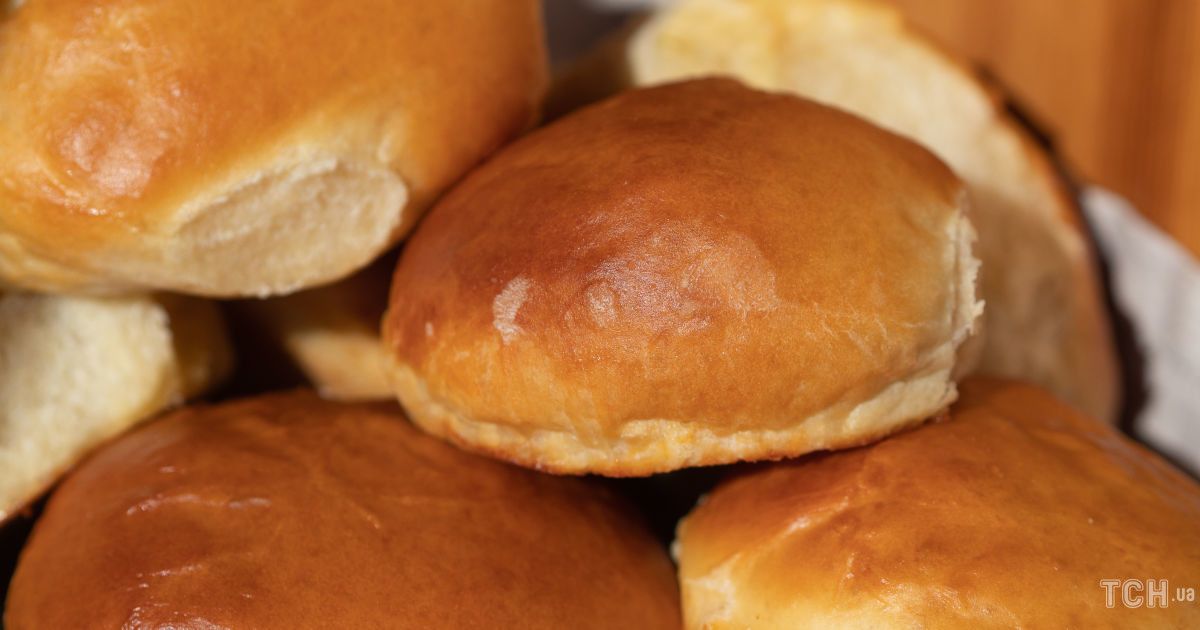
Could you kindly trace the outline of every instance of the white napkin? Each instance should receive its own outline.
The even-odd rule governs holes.
[[[1154,448],[1172,457],[1195,473],[1200,471],[1200,265],[1179,245],[1146,220],[1124,199],[1104,189],[1092,187],[1083,192],[1083,208],[1110,265],[1114,292],[1118,307],[1129,317],[1146,360],[1146,379],[1149,390],[1147,405],[1134,423],[1133,433]]]

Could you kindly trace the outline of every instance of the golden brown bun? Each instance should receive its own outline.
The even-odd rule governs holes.
[[[277,367],[298,369],[323,397],[339,400],[356,401],[390,399],[395,395],[386,374],[386,353],[380,337],[380,322],[386,308],[389,282],[396,263],[396,255],[388,254],[366,268],[339,282],[281,297],[243,300],[231,303],[236,320],[269,346],[266,350],[271,356],[284,356],[291,365]],[[258,365],[256,369],[271,369],[266,365]]]
[[[212,304],[201,300],[162,295],[115,298],[91,298],[8,292],[0,294],[0,523],[48,489],[58,476],[97,445],[158,412],[210,387],[230,370],[231,356],[219,314]]]
[[[184,410],[123,437],[93,456],[56,490],[23,553],[11,587],[5,621],[11,629],[90,626],[95,627],[364,628],[675,628],[680,624],[677,587],[667,554],[613,496],[585,480],[548,477],[467,454],[416,432],[393,405],[326,403],[310,393],[297,392]]]
[[[1116,608],[1108,609],[1101,579],[1167,579],[1172,588],[1200,583],[1200,485],[1107,426],[1084,417],[1034,386],[994,380],[974,380],[962,384],[962,395],[947,418],[867,447],[758,468],[722,484],[679,526],[676,549],[688,628],[888,628],[1061,628],[1200,627],[1200,605],[1170,601],[1168,608],[1124,608],[1117,593]]]
[[[236,0],[166,1],[29,0],[0,23],[0,156],[0,282],[40,289],[113,290],[148,287],[219,296],[280,294],[339,278],[368,263],[408,230],[431,199],[470,167],[531,122],[544,88],[546,69],[539,5],[535,0],[413,1]]]
[[[981,261],[981,295],[987,307],[976,349],[981,372],[1035,381],[1100,420],[1115,421],[1119,409],[1120,388],[1111,328],[1103,301],[1094,258],[1068,190],[1048,155],[1004,108],[1002,100],[961,62],[910,29],[891,6],[857,0],[682,0],[652,16],[623,39],[608,42],[558,82],[551,110],[561,110],[623,86],[655,84],[714,74],[733,76],[760,88],[794,93],[847,110],[926,145],[962,177],[971,193]]]
[[[955,350],[968,334],[979,309],[961,186],[947,168],[920,147],[848,115],[795,97],[756,92],[729,80],[708,80],[630,92],[551,124],[508,147],[470,175],[441,201],[406,246],[397,269],[383,333],[395,360],[393,377],[400,399],[419,426],[462,445],[528,466],[557,472],[638,475],[696,465],[779,457],[867,442],[932,415],[954,399]]]

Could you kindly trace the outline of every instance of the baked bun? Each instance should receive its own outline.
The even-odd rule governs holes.
[[[1060,628],[1200,627],[1200,606],[1172,600],[1175,587],[1200,584],[1200,485],[1104,424],[1086,418],[1034,386],[994,380],[964,382],[962,396],[945,419],[867,447],[758,468],[720,484],[679,526],[675,552],[679,565],[687,628],[919,627]],[[1117,589],[1113,608],[1107,607],[1102,580],[1167,580],[1172,587],[1161,607],[1126,608]]]
[[[464,453],[413,430],[394,405],[326,403],[310,393],[296,392],[183,410],[123,437],[89,459],[53,494],[22,555],[10,589],[6,621],[9,628],[93,627],[366,628],[677,628],[680,622],[676,580],[666,552],[614,497],[590,481],[544,476]]]
[[[475,163],[531,123],[544,88],[546,68],[539,4],[534,0],[417,1],[233,0],[133,0],[118,2],[30,0],[0,24],[0,281],[31,288],[97,290],[153,288],[216,296],[280,294],[339,278],[367,264],[406,232],[433,197]]]
[[[975,299],[972,229],[964,214],[962,186],[947,168],[922,148],[854,117],[798,98],[753,91],[730,80],[706,80],[626,93],[525,136],[476,170],[439,202],[400,256],[384,326],[398,396],[419,426],[471,449],[553,472],[637,475],[700,465],[788,456],[863,443],[927,418],[954,399],[955,351],[970,331],[980,306]]]
[[[559,83],[558,106],[630,85],[650,85],[706,75],[729,75],[762,89],[791,92],[853,112],[883,127],[916,140],[938,155],[964,180],[972,198],[973,218],[979,234],[981,296],[987,305],[980,337],[980,372],[1035,381],[1099,420],[1116,421],[1121,397],[1116,355],[1094,257],[1071,193],[1050,157],[1008,111],[994,89],[980,81],[966,66],[910,29],[892,6],[859,0],[682,0],[657,13],[619,41],[610,42]]]
[[[396,263],[396,256],[390,254],[380,258],[368,267],[339,282],[281,297],[241,300],[231,303],[235,324],[243,326],[248,334],[253,334],[257,343],[266,344],[266,358],[284,357],[285,365],[270,365],[270,361],[262,361],[251,369],[298,370],[324,397],[338,400],[357,401],[391,399],[395,395],[386,374],[387,358],[380,336],[380,322],[386,308],[389,282]]]
[[[7,519],[47,489],[65,471],[92,448],[146,418],[209,387],[229,371],[231,358],[220,317],[211,302],[170,296],[111,298],[71,297],[8,292],[0,294],[0,522]]]

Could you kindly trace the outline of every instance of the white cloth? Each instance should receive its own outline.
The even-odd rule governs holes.
[[[1146,378],[1149,391],[1147,403],[1132,429],[1138,438],[1190,468],[1193,473],[1200,472],[1200,265],[1183,248],[1145,219],[1124,199],[1106,190],[1092,187],[1085,190],[1083,196],[1084,210],[1110,266],[1115,298],[1119,308],[1129,317],[1146,360]]]

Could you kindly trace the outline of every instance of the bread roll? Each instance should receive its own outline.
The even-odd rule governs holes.
[[[6,621],[10,629],[91,626],[274,628],[678,628],[678,591],[667,553],[613,495],[587,481],[544,476],[467,454],[425,436],[408,425],[395,405],[326,403],[310,393],[296,392],[183,410],[125,436],[92,457],[54,493],[21,558],[10,590]]]
[[[720,484],[679,526],[675,552],[679,565],[687,628],[961,628],[1177,628],[1200,627],[1200,605],[1174,600],[1174,588],[1200,584],[1200,485],[1107,426],[1080,415],[1043,390],[1011,381],[969,380],[948,418],[867,447],[758,468]],[[1168,580],[1166,601],[1141,599],[1142,607],[1126,605],[1118,588],[1109,607],[1101,580]],[[1131,597],[1151,595],[1131,588]]]
[[[456,0],[429,2],[288,0],[32,1],[13,10],[0,24],[0,170],[0,282],[36,289],[118,290],[152,288],[215,296],[279,294],[337,279],[367,264],[404,234],[441,189],[532,121],[545,84],[545,55],[538,3],[534,0]]]
[[[392,399],[394,394],[386,373],[387,358],[380,336],[380,323],[387,304],[389,282],[396,263],[396,255],[387,255],[374,262],[370,266],[339,282],[285,296],[259,300],[251,299],[232,303],[235,325],[241,325],[269,346],[267,354],[273,357],[283,356],[290,365],[282,367],[297,369],[325,398],[352,401]],[[252,369],[273,369],[265,361]]]
[[[727,80],[706,80],[630,92],[547,126],[510,146],[464,180],[438,204],[400,256],[384,326],[398,396],[419,426],[469,448],[547,471],[625,476],[740,460],[776,458],[864,443],[933,415],[954,398],[955,353],[978,315],[971,226],[964,213],[962,186],[946,167],[922,148],[849,115],[795,97],[758,92]]]
[[[69,297],[9,292],[0,294],[0,523],[47,490],[57,477],[95,446],[157,412],[207,388],[229,372],[230,354],[218,314],[212,304],[200,300],[167,296],[114,298]]]
[[[730,75],[762,89],[788,91],[847,110],[927,146],[963,178],[971,195],[982,263],[981,296],[988,306],[981,329],[980,372],[1032,380],[1099,419],[1115,422],[1122,401],[1112,334],[1092,252],[1071,193],[1048,155],[1007,111],[995,90],[981,82],[966,66],[910,29],[892,7],[860,0],[681,0],[661,10],[619,41],[610,42],[558,83],[558,108],[627,86],[649,85],[706,75]]]

